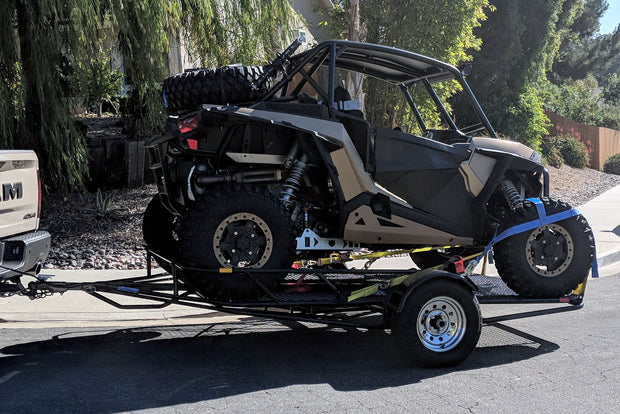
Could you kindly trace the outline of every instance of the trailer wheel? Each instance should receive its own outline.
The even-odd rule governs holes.
[[[143,238],[148,248],[154,252],[159,254],[167,258],[172,259],[176,251],[176,241],[173,236],[174,226],[174,217],[164,206],[161,201],[159,194],[156,194],[148,204],[143,217],[142,230],[143,228]],[[171,268],[169,263],[155,257],[156,262],[167,272],[171,272]]]
[[[294,259],[295,251],[295,236],[290,216],[276,197],[263,187],[249,186],[224,186],[204,195],[192,205],[182,219],[178,234],[179,240],[179,248],[178,257],[183,266],[188,267],[209,269],[239,267],[285,269],[290,267]],[[264,291],[246,275],[184,270],[183,277],[196,291],[207,298],[221,300],[249,299],[258,296]],[[284,275],[280,272],[272,273],[256,273],[251,276],[268,289],[275,288]]]
[[[591,229],[583,216],[579,215],[509,237],[494,246],[494,256],[497,269],[501,278],[512,290],[521,295],[534,298],[559,297],[569,293],[587,278],[594,255],[594,241]],[[547,216],[571,209],[568,204],[553,200],[543,200]],[[506,225],[510,227],[537,218],[535,206],[530,205],[525,217],[520,220],[513,220]]]
[[[441,279],[428,281],[415,289],[406,300],[405,306],[400,314],[395,315],[392,327],[392,333],[415,365],[422,367],[440,367],[456,365],[468,357],[475,348],[481,332],[481,317],[479,305],[477,299],[471,290],[454,280]]]

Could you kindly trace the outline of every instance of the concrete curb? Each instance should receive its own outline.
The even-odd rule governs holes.
[[[597,257],[597,259],[599,267],[606,267],[617,263],[620,262],[620,247],[612,251],[604,252],[603,256]]]

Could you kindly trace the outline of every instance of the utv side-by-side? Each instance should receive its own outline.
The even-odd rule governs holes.
[[[344,41],[328,41],[292,57],[297,41],[265,67],[243,66],[191,70],[164,81],[164,96],[170,112],[167,133],[146,143],[160,193],[150,202],[144,217],[144,239],[151,250],[187,268],[181,276],[203,297],[220,300],[248,299],[261,292],[260,285],[275,290],[285,272],[257,272],[253,281],[242,275],[197,270],[233,267],[287,269],[296,261],[313,262],[334,252],[375,251],[436,247],[431,251],[410,253],[418,268],[434,267],[455,255],[472,255],[483,251],[497,233],[540,217],[532,198],[541,199],[546,216],[572,209],[567,204],[549,198],[549,178],[538,153],[520,143],[499,139],[464,78],[466,71],[432,58],[385,46]],[[590,228],[581,214],[512,235],[492,247],[499,275],[511,289],[526,297],[558,297],[568,293],[588,276],[595,248]],[[357,100],[352,100],[343,82],[348,73],[370,77],[399,92],[415,125],[371,126]],[[444,104],[438,91],[445,82],[458,83],[462,97]],[[458,118],[448,109],[458,104],[467,108]]]

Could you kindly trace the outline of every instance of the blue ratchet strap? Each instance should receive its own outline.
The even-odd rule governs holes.
[[[165,91],[163,91],[162,94],[163,99],[165,107],[166,108],[168,108],[168,102],[167,100]]]
[[[481,254],[476,259],[475,263],[473,263],[469,274],[485,255],[489,252],[493,245],[511,236],[546,225],[553,223],[572,217],[576,216],[581,214],[579,210],[575,208],[551,215],[547,217],[543,204],[540,199],[534,198],[530,198],[526,200],[533,203],[537,210],[539,218],[510,228],[497,235],[495,235]],[[598,265],[595,252],[592,264],[592,278],[599,278],[598,269]],[[468,266],[469,271],[470,266]]]

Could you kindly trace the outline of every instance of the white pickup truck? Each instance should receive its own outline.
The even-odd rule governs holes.
[[[2,150],[0,154],[0,283],[5,280],[24,272],[38,273],[41,269],[42,264],[49,254],[51,239],[49,232],[38,230],[39,225],[41,198],[41,192],[37,157],[34,151],[24,150]]]

